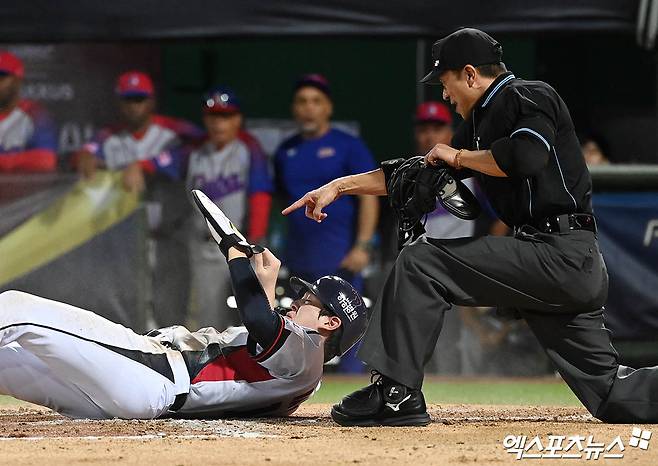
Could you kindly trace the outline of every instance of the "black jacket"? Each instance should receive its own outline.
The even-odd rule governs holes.
[[[463,177],[475,175],[501,220],[510,226],[519,226],[525,224],[537,224],[548,216],[569,213],[592,213],[591,200],[591,180],[569,112],[564,102],[553,88],[542,82],[517,79],[510,71],[497,77],[474,107],[470,116],[457,130],[452,141],[452,147],[473,150],[490,149],[499,167],[507,174],[507,178],[492,177],[478,172],[464,170]]]

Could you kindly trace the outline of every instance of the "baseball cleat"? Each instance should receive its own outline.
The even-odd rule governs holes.
[[[205,219],[211,235],[224,255],[228,258],[228,251],[232,246],[250,257],[254,254],[262,253],[264,249],[262,246],[249,243],[247,240],[215,203],[211,200],[200,190],[192,190],[192,196],[198,208],[201,212]]]
[[[432,422],[427,412],[424,397],[421,391],[417,389],[413,389],[397,383],[373,370],[372,384],[347,396],[338,404],[333,406],[331,413],[333,420],[342,426],[424,426]]]

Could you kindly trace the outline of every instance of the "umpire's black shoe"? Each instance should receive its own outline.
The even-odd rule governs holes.
[[[404,386],[378,373],[373,370],[372,384],[347,396],[338,404],[333,406],[331,413],[333,420],[343,426],[423,426],[432,422],[427,412],[424,397],[421,391]]]

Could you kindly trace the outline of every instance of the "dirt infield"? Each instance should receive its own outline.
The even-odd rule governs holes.
[[[139,464],[167,465],[246,464],[378,464],[489,464],[518,463],[515,454],[507,453],[502,440],[508,435],[525,435],[530,439],[538,436],[545,447],[549,435],[594,437],[594,441],[608,445],[619,435],[625,446],[623,459],[601,459],[586,461],[595,464],[656,464],[658,460],[658,444],[649,446],[647,450],[630,447],[629,440],[633,426],[651,430],[653,426],[607,425],[595,421],[582,408],[455,405],[431,405],[430,410],[433,421],[430,426],[423,428],[343,428],[334,424],[328,416],[329,405],[307,404],[290,419],[201,421],[167,420],[145,421],[72,421],[41,408],[29,406],[11,406],[0,408],[0,464],[16,465]],[[558,464],[575,460],[542,459],[541,463]]]

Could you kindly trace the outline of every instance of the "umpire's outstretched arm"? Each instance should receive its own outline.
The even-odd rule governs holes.
[[[282,215],[286,215],[302,207],[305,207],[305,213],[307,217],[321,223],[328,215],[321,210],[342,195],[376,195],[383,196],[387,194],[386,187],[386,180],[382,168],[364,173],[342,177],[332,181],[319,188],[309,192],[282,211]]]

